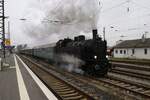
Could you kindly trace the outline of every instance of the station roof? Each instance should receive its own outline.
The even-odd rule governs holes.
[[[116,48],[146,48],[150,47],[150,38],[145,38],[143,39],[128,40],[125,40],[113,47]]]

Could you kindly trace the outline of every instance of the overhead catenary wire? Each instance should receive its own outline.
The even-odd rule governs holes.
[[[102,14],[108,11],[110,11],[121,6],[125,4],[128,4],[127,8],[128,7],[131,8],[133,6],[129,6],[129,3],[131,4],[135,4],[138,6],[140,5],[137,5],[139,3],[135,3],[135,1],[131,0],[127,0],[119,4],[115,5],[114,6],[107,9],[101,11]],[[128,17],[126,16],[122,18],[119,18],[124,20],[125,17]],[[146,8],[145,6],[145,8],[150,10],[150,8]],[[142,7],[141,5],[140,7]],[[137,17],[139,17],[138,15]],[[114,21],[113,23],[115,23]],[[144,7],[143,6],[143,8],[144,8]],[[136,17],[136,16],[135,15],[135,17]],[[117,18],[118,20],[118,17]],[[126,19],[125,18],[125,20],[126,20]]]
[[[101,13],[104,13],[110,11],[123,5],[128,3],[130,1],[127,0],[125,1],[111,7],[107,9],[102,10]]]
[[[109,13],[109,11],[112,15],[114,11],[119,11],[119,12],[116,13],[122,13],[121,17],[119,16],[113,18],[113,20],[107,20],[108,23],[105,23],[106,25],[101,24],[101,32],[103,27],[106,27],[107,39],[109,38],[110,40],[108,41],[111,41],[112,37],[115,38],[116,36],[116,39],[120,37],[121,35],[126,36],[129,38],[132,38],[130,37],[134,36],[134,38],[138,38],[143,35],[146,31],[147,35],[148,33],[150,37],[150,22],[148,20],[149,16],[150,18],[150,14],[149,12],[150,8],[148,6],[144,5],[140,1],[132,0],[127,0],[122,2],[121,1],[120,5],[118,4],[111,7],[107,9],[104,9],[100,12],[103,14],[101,15],[105,17],[104,19],[108,18],[104,16]],[[130,26],[132,25],[126,25],[124,28],[124,24],[131,21],[134,23],[130,23],[134,25]],[[124,11],[120,9],[124,9],[125,8],[127,9],[127,13],[123,12],[120,12],[122,11]],[[137,23],[136,25],[134,22],[134,20]],[[129,12],[128,13],[128,8],[129,8]],[[102,23],[103,21],[101,17]],[[113,27],[115,28],[110,28]],[[112,34],[114,35],[109,35]],[[140,10],[140,14],[139,12]],[[123,23],[123,27],[122,25]],[[144,26],[141,26],[142,25]],[[115,31],[116,30],[118,31]]]
[[[116,8],[120,7],[125,4],[128,4],[128,7],[130,7],[129,4],[135,4],[135,5],[144,9],[150,10],[150,7],[148,7],[144,5],[140,4],[133,0],[127,0],[123,2],[122,2],[111,7],[107,9],[102,10],[101,13],[109,12],[110,11]]]
[[[136,4],[137,5],[138,3],[137,4],[133,0],[127,0],[128,1],[123,2],[108,9],[104,10],[101,12],[108,11],[118,7],[117,8],[120,7],[120,6],[125,4],[128,3],[128,7],[129,7],[129,3]],[[150,16],[150,13],[139,16],[134,16],[134,17],[130,18],[130,20],[133,20],[133,18],[135,19],[136,17],[138,17],[138,18],[140,17],[141,18]],[[107,26],[105,25],[107,27],[113,26],[113,24],[118,23],[118,20],[111,23],[107,25]],[[119,20],[119,24],[120,22],[123,22],[127,20],[129,20],[129,19],[127,19],[127,16],[126,17],[123,17],[119,19],[123,19],[121,21]],[[147,8],[147,7],[143,7],[144,9],[146,8],[146,9],[150,9],[150,8]],[[134,30],[136,30],[137,29],[138,30],[139,28],[135,28]],[[141,8],[142,6],[140,6]],[[139,5],[138,5],[139,6]],[[117,18],[118,19],[118,18]]]
[[[144,28],[142,27],[136,27],[138,28],[133,28],[127,29],[123,31],[122,29],[120,32],[120,30],[116,32],[117,31],[111,31],[111,35],[113,32],[114,35],[109,36],[109,38],[113,38],[117,37],[115,38],[123,36],[129,37],[129,35],[132,36],[130,35],[134,35],[134,37],[136,33],[137,35],[136,36],[141,36],[144,34],[149,34],[149,31],[145,31],[141,30]],[[137,33],[131,32],[128,31],[136,31],[139,30]],[[147,26],[149,27],[145,27],[148,28],[150,27],[150,26]],[[107,36],[107,38],[108,38],[108,37]]]
[[[126,0],[122,2],[107,9],[102,10],[101,14],[102,13],[105,13],[106,12],[114,9],[122,6],[123,5],[128,4],[127,8],[128,6],[129,8],[129,3],[136,4],[137,5],[139,4],[134,2],[136,1],[130,0]],[[57,6],[55,6],[57,7],[53,9],[55,9],[59,8],[61,5],[62,1],[60,0]],[[123,19],[123,22],[126,20],[128,19],[126,19],[123,17],[124,18],[120,18]],[[139,30],[139,28],[134,28],[134,30]],[[144,7],[142,8],[146,8],[148,9],[150,8]],[[106,27],[112,24],[112,23],[106,26]],[[119,20],[119,22],[122,22],[122,21]],[[113,22],[114,25],[116,22]],[[131,21],[133,19],[132,17]],[[131,31],[130,28],[129,31]],[[147,13],[146,16],[148,15]],[[71,24],[73,23],[68,23]],[[140,7],[142,7],[141,5]],[[139,17],[138,15],[137,17]],[[131,7],[131,6],[130,5],[130,7]],[[136,16],[135,15],[135,17],[136,17]],[[142,15],[142,17],[143,17],[143,16]],[[118,22],[118,21],[117,20],[117,22]],[[132,30],[133,30],[133,29],[132,28]]]
[[[124,22],[128,20],[135,21],[132,19],[135,19],[135,17],[142,18],[148,17],[149,16],[150,18],[150,13],[147,13],[140,16],[137,16],[131,17],[127,19],[126,17],[126,19],[120,18],[119,20],[112,22],[108,24],[107,23],[107,27],[112,26],[117,23],[119,22],[120,23]],[[126,16],[127,18],[127,15]]]

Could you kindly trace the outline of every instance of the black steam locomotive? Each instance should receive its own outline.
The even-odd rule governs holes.
[[[110,66],[108,59],[106,58],[107,46],[107,42],[100,37],[98,36],[96,28],[94,31],[93,29],[93,39],[91,39],[85,40],[85,36],[83,35],[78,36],[73,39],[75,40],[69,39],[71,38],[66,38],[62,40],[59,40],[55,45],[46,47],[35,48],[26,50],[22,50],[20,51],[21,53],[30,55],[34,56],[47,60],[56,64],[57,64],[58,68],[64,68],[69,70],[70,71],[74,71],[79,73],[86,74],[94,76],[102,76],[106,75]]]

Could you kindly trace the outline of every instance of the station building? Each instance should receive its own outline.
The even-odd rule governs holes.
[[[119,43],[115,46],[114,45],[114,49],[113,56],[116,58],[124,58],[139,59],[150,59],[150,38],[145,38],[143,37],[142,39],[130,40],[125,40]]]

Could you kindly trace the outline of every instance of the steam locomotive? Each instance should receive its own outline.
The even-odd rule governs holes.
[[[110,69],[110,64],[106,56],[107,50],[107,42],[100,37],[99,37],[97,33],[97,29],[91,31],[93,31],[93,38],[91,39],[86,40],[84,35],[80,35],[76,37],[74,37],[74,40],[69,38],[66,38],[62,40],[60,40],[54,45],[46,47],[35,48],[31,49],[21,50],[20,53],[29,55],[47,60],[48,61],[60,67],[57,68],[62,68],[77,72],[78,73],[86,74],[94,76],[103,76],[107,74],[109,67]]]

